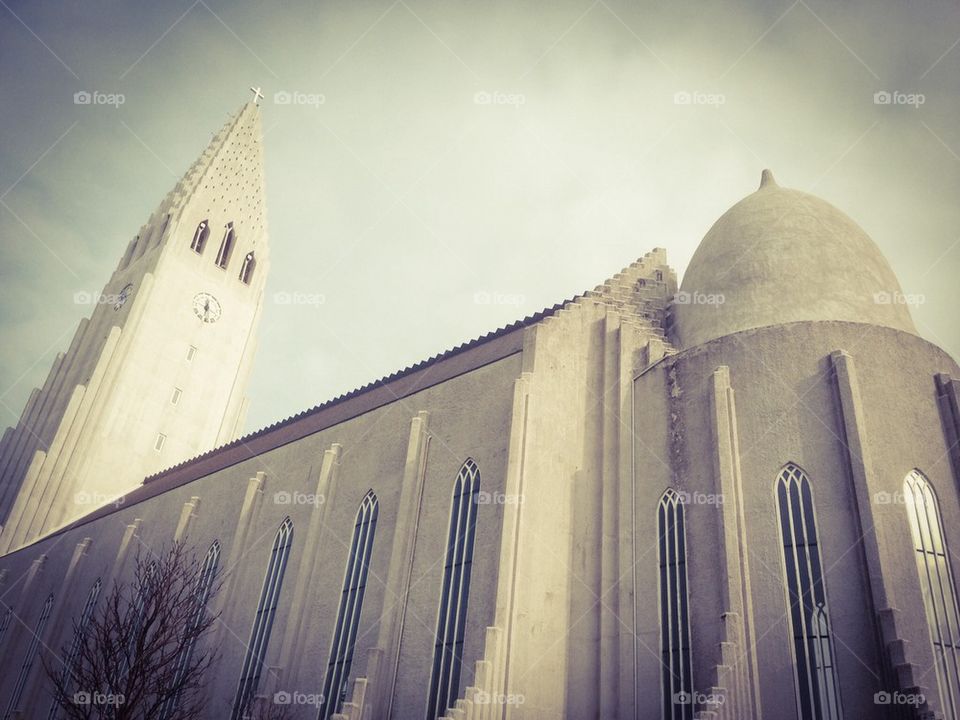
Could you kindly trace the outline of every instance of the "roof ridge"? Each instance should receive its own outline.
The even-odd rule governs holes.
[[[305,417],[325,410],[333,406],[422,369],[429,365],[490,341],[514,331],[534,324],[552,316],[569,306],[588,298],[610,302],[619,308],[624,307],[627,303],[602,290],[610,282],[609,280],[592,290],[587,290],[501,327],[454,346],[379,378],[234,439],[151,474],[143,480],[145,484],[173,471],[222,451],[245,443],[290,424]],[[652,268],[648,266],[648,260],[655,259],[666,265],[665,249],[655,248],[623,269],[618,274]],[[666,340],[663,325],[656,323],[638,312],[634,313],[639,321]],[[643,305],[650,301],[644,300]]]

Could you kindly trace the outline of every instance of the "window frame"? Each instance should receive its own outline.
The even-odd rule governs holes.
[[[210,230],[209,221],[205,219],[199,223],[196,229],[189,248],[198,255],[202,255],[204,251],[209,236]]]
[[[670,486],[662,494],[657,505],[657,544],[659,637],[661,666],[660,679],[662,717],[666,720],[691,720],[694,716],[693,691],[693,662],[688,573],[685,505],[682,494]],[[685,695],[688,702],[677,702],[678,695]],[[669,602],[671,598],[676,598],[676,610]],[[672,532],[672,544],[667,532]]]
[[[228,268],[236,242],[236,235],[232,222],[227,224],[221,244],[215,259],[215,265],[224,270]]]
[[[932,483],[919,469],[914,468],[905,476],[902,487],[921,592],[923,597],[924,614],[931,645],[941,709],[946,720],[956,720],[960,715],[960,611],[951,561],[938,498]],[[948,642],[944,642],[944,630],[950,636]],[[923,500],[922,508],[917,502],[917,495]],[[924,525],[919,525],[922,513]],[[934,538],[934,530],[938,531],[938,538]]]
[[[356,637],[362,612],[364,595],[379,513],[379,501],[373,491],[369,490],[362,500],[358,509],[341,591],[335,628],[332,639],[324,680],[323,699],[318,715],[321,720],[328,720],[334,714],[340,712],[348,688]],[[358,547],[362,541],[363,548]]]
[[[16,682],[2,720],[9,720],[16,711],[22,697],[23,691],[28,681],[30,672],[34,664],[41,640],[53,610],[54,594],[50,593],[46,599],[36,624]]]
[[[69,688],[68,681],[71,676],[71,668],[75,665],[84,641],[86,629],[93,616],[102,588],[102,578],[98,576],[88,593],[79,619],[74,626],[73,638],[67,655],[64,660],[64,666],[62,675],[65,689]],[[54,700],[48,713],[48,720],[55,720],[59,714],[59,704]]]
[[[458,472],[453,486],[447,536],[447,545],[436,629],[434,650],[426,716],[428,720],[444,715],[458,696],[463,663],[462,652],[465,634],[479,506],[478,500],[481,484],[481,474],[478,466],[472,458],[467,458]]]
[[[248,644],[237,687],[231,715],[232,720],[241,719],[254,698],[260,682],[275,618],[292,544],[294,527],[291,519],[288,515],[281,523],[276,533],[261,589]]]
[[[190,632],[201,623],[206,612],[208,603],[218,571],[221,552],[221,546],[219,540],[215,539],[209,547],[197,578],[195,596],[197,604],[193,619],[189,622],[194,626],[187,631]],[[177,665],[174,677],[174,686],[179,684],[189,665],[198,638],[194,637],[190,644],[183,647]],[[173,697],[169,697],[161,710],[160,719],[165,720],[171,717],[175,711],[180,698],[179,694]]]
[[[773,486],[776,512],[786,615],[788,623],[797,713],[800,720],[842,720],[843,715],[840,683],[836,652],[832,633],[827,592],[812,483],[806,471],[795,462],[788,462],[779,471]],[[799,506],[789,502],[784,507],[781,490],[789,501],[793,498],[791,487],[797,487],[796,496]],[[806,603],[807,595],[815,600],[807,613],[794,606]],[[791,541],[793,570],[788,562],[787,548],[788,533]],[[811,630],[813,618],[820,619],[816,635]],[[790,527],[783,526],[785,513],[790,521]],[[828,651],[827,663],[822,662],[824,650]],[[803,646],[803,658],[799,657]]]
[[[254,251],[251,251],[245,255],[241,267],[238,278],[243,284],[247,285],[251,284],[256,265],[256,260]]]

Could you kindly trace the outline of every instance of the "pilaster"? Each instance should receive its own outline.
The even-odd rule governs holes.
[[[897,605],[894,585],[887,579],[896,577],[894,548],[901,539],[891,537],[888,524],[880,514],[895,510],[894,506],[874,504],[873,499],[882,489],[877,480],[866,436],[866,423],[854,358],[844,350],[836,350],[830,356],[837,398],[842,433],[847,451],[849,472],[853,482],[855,504],[858,516],[872,604],[870,610],[874,617],[878,641],[881,646],[881,655],[891,675],[887,680],[895,685],[886,689],[921,694],[932,700],[928,689],[916,686],[914,678],[919,677],[916,660],[911,657],[909,643],[899,628],[898,616],[900,611]],[[921,718],[930,709],[926,706],[911,706],[910,712]]]
[[[323,545],[323,533],[328,524],[336,490],[340,466],[341,446],[335,442],[324,452],[315,487],[315,496],[318,500],[312,507],[308,529],[282,645],[279,657],[278,689],[289,689],[288,684],[296,681],[300,674],[300,657],[304,642],[304,631],[310,592],[318,580],[316,576],[316,564]],[[320,681],[315,672],[310,672],[314,682]]]
[[[377,646],[383,651],[379,677],[370,679],[374,682],[371,694],[373,716],[393,717],[393,700],[399,669],[399,660],[413,565],[413,558],[418,530],[429,443],[428,412],[422,411],[411,419],[403,478],[389,568],[383,602],[391,604],[381,616]]]

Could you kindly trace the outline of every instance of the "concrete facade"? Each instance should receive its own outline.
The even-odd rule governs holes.
[[[322,693],[357,509],[368,492],[376,494],[379,510],[347,690],[335,718],[426,718],[455,478],[468,458],[479,466],[481,490],[457,698],[441,717],[455,719],[655,718],[802,719],[831,715],[803,710],[776,486],[784,467],[800,467],[809,480],[829,623],[827,636],[842,718],[953,718],[949,691],[938,682],[925,594],[903,491],[906,474],[919,469],[937,494],[947,548],[960,545],[960,404],[960,367],[946,353],[917,335],[905,307],[879,303],[874,294],[900,289],[872,241],[825,203],[775,186],[767,174],[760,190],[720,219],[691,265],[680,293],[663,249],[648,253],[597,289],[149,477],[122,498],[0,557],[0,598],[15,618],[0,639],[0,707],[8,703],[44,597],[54,595],[54,615],[41,637],[44,648],[59,648],[93,581],[127,578],[135,551],[150,552],[180,538],[203,552],[216,539],[222,545],[221,621],[213,639],[223,654],[209,682],[210,717],[229,717],[274,535],[289,516],[294,536],[257,694],[269,701],[283,693]],[[657,512],[668,488],[680,494],[684,513],[690,676],[687,699],[664,698],[667,645],[661,604],[663,546]],[[770,226],[768,253],[802,238],[873,269],[862,282],[846,283],[847,271],[773,255],[735,282],[710,275],[749,242],[763,244]],[[35,669],[14,709],[17,717],[47,717],[46,681]],[[714,307],[683,301],[684,294],[730,295]],[[293,717],[317,718],[316,705],[290,705]],[[917,699],[910,704],[884,703],[882,693]],[[770,207],[785,216],[771,225]]]

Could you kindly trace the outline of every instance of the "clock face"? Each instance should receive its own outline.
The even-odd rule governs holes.
[[[133,284],[127,284],[120,292],[114,305],[114,310],[119,311],[123,306],[126,302],[133,289]]]
[[[203,322],[212,323],[219,319],[222,313],[222,309],[220,304],[215,297],[210,294],[205,292],[201,292],[196,295],[193,300],[193,308],[194,312]]]

